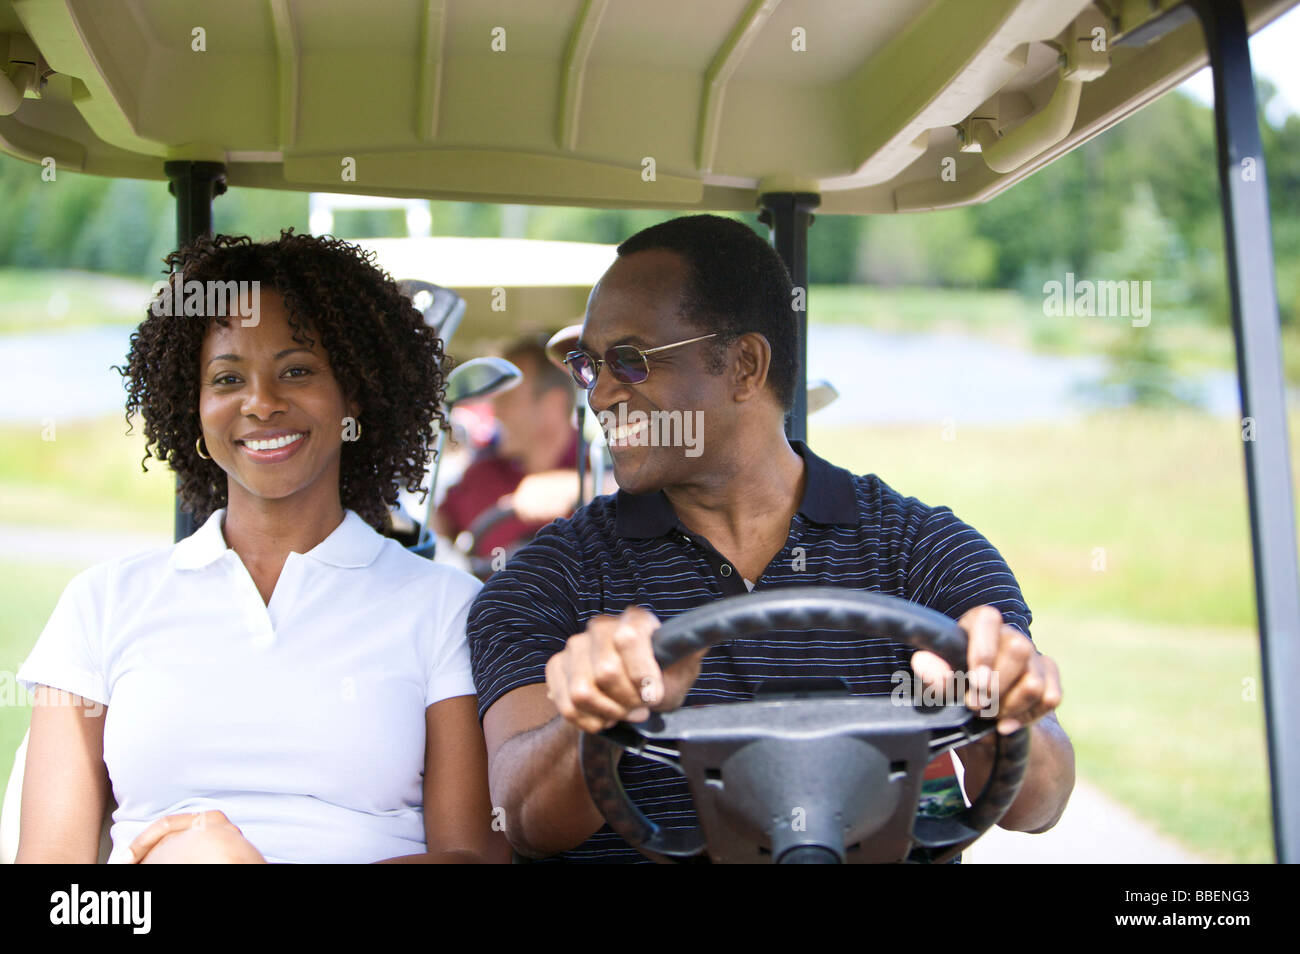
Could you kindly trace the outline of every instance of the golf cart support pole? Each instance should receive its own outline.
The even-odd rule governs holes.
[[[1245,20],[1239,0],[1190,0],[1201,23],[1213,73],[1217,149],[1232,318],[1243,416],[1253,422],[1253,433],[1247,438],[1247,420],[1242,421],[1254,565],[1276,854],[1280,863],[1300,863],[1300,674],[1300,592],[1283,372],[1266,179]]]
[[[759,203],[760,209],[759,220],[770,228],[772,244],[786,265],[795,288],[804,290],[801,299],[804,307],[796,312],[798,329],[797,342],[797,368],[793,406],[786,419],[787,438],[806,441],[807,394],[807,234],[813,220],[813,210],[820,204],[820,196],[812,193],[787,193],[773,192],[760,194]]]
[[[177,248],[204,234],[212,234],[212,200],[226,191],[225,167],[223,163],[200,161],[166,161],[164,171],[169,180],[169,191],[176,199]],[[178,542],[193,533],[196,528],[192,514],[180,511],[179,478],[174,506],[174,540]]]

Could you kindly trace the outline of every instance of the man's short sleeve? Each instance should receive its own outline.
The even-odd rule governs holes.
[[[69,582],[34,647],[17,673],[16,681],[30,692],[39,684],[63,690],[104,705],[108,704],[107,680],[104,667],[101,623],[106,595],[108,569],[105,564],[81,572]]]
[[[425,705],[429,706],[444,699],[475,693],[466,634],[468,614],[474,598],[481,588],[479,581],[468,574],[439,567],[447,573],[448,579],[442,589],[441,605],[437,609],[434,618],[443,621],[437,628],[438,640],[430,656],[432,661],[427,675]]]
[[[563,521],[549,525],[529,544],[512,557],[506,567],[492,575],[470,608],[467,629],[474,679],[478,688],[479,719],[501,696],[517,688],[545,682],[545,666],[550,657],[564,649],[567,639],[580,630],[571,576],[581,572],[576,545],[563,529]]]
[[[908,598],[957,619],[970,609],[987,604],[998,607],[1005,621],[1029,637],[1032,614],[1025,601],[1016,578],[999,552],[981,533],[962,521],[947,507],[936,507],[920,525],[912,544],[907,577]]]

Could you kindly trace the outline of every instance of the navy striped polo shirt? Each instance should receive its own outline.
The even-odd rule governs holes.
[[[682,525],[664,493],[633,495],[621,492],[596,498],[569,518],[553,522],[487,581],[470,609],[467,628],[480,717],[506,692],[545,681],[545,663],[596,615],[617,615],[631,605],[641,605],[663,621],[716,599],[747,592],[746,582],[705,539]],[[1030,636],[1031,613],[1006,562],[987,539],[944,507],[932,507],[895,491],[875,475],[857,476],[818,457],[800,442],[790,442],[807,467],[805,491],[785,544],[754,584],[754,592],[793,586],[830,586],[884,593],[925,605],[955,619],[976,606],[991,604],[1001,611],[1006,622]],[[749,700],[760,682],[780,677],[841,678],[855,695],[889,695],[896,670],[910,671],[911,648],[886,638],[812,632],[736,640],[713,647],[703,659],[700,676],[685,698],[686,706]],[[646,815],[667,829],[696,827],[687,781],[658,763],[627,754],[618,768],[627,793]],[[644,857],[606,826],[581,845],[556,857],[565,861],[645,861]]]

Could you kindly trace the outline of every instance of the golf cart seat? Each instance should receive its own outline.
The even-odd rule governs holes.
[[[29,736],[27,732],[16,752],[13,764],[4,793],[3,804],[0,808],[0,863],[11,864],[16,860],[20,830],[22,790]],[[110,804],[103,821],[97,863],[105,864],[112,848],[110,833],[113,813],[117,807],[116,802],[110,798]]]

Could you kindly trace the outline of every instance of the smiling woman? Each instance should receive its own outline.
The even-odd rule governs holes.
[[[18,861],[92,861],[104,810],[114,795],[111,861],[348,862],[501,859],[506,841],[492,829],[483,737],[478,723],[465,632],[466,614],[480,584],[467,574],[420,558],[380,533],[400,485],[418,491],[441,415],[443,345],[399,289],[361,250],[335,239],[293,235],[289,229],[275,242],[256,244],[245,238],[202,239],[168,257],[178,286],[253,288],[252,297],[230,296],[214,315],[152,308],[133,337],[125,369],[128,416],[141,412],[149,455],[166,459],[177,473],[183,506],[203,525],[181,542],[94,566],[71,581],[17,679],[34,692]]]
[[[256,244],[244,236],[204,239],[167,257],[167,263],[184,276],[185,286],[240,282],[258,290],[236,322],[221,310],[203,317],[150,313],[134,336],[124,375],[128,382],[127,415],[144,412],[147,448],[179,473],[182,508],[194,512],[196,523],[227,502],[226,468],[237,449],[253,460],[234,439],[280,437],[271,428],[242,425],[240,431],[217,436],[200,427],[201,408],[227,407],[239,396],[266,401],[267,390],[248,380],[253,353],[241,354],[235,342],[247,340],[246,348],[271,347],[277,380],[293,380],[297,392],[318,393],[319,385],[295,380],[323,374],[344,394],[344,403],[327,411],[335,416],[317,426],[331,432],[337,450],[345,436],[355,438],[338,459],[340,502],[380,529],[401,485],[418,491],[438,427],[445,427],[439,408],[443,395],[442,344],[393,282],[372,264],[373,255],[336,239],[297,235],[289,228],[277,242]],[[323,430],[317,430],[318,445],[328,439]]]
[[[199,415],[202,431],[195,451],[227,474],[227,535],[237,537],[243,530],[244,514],[292,508],[326,521],[316,534],[338,524],[341,458],[344,444],[355,444],[361,435],[358,425],[360,403],[346,397],[332,371],[328,354],[319,343],[310,348],[295,344],[289,316],[279,295],[272,292],[262,304],[260,320],[250,327],[213,324],[204,339],[199,358]],[[275,580],[264,581],[253,571],[261,594],[268,600]],[[301,532],[311,528],[313,519],[294,521]]]

